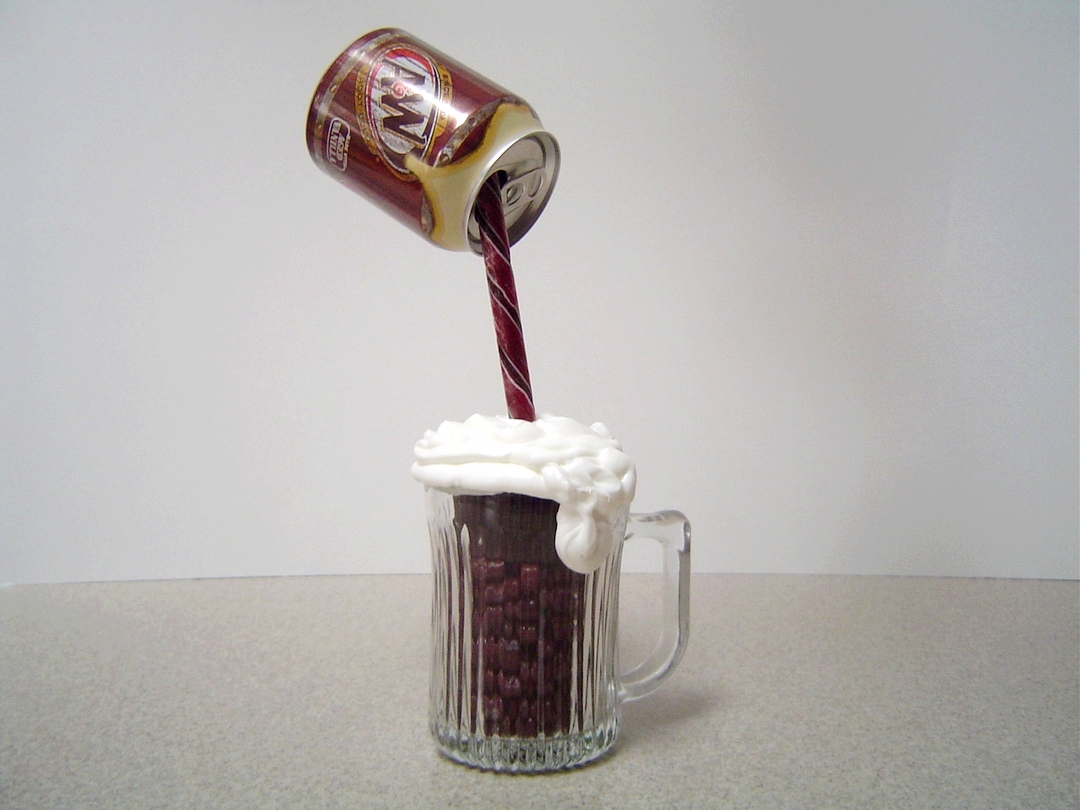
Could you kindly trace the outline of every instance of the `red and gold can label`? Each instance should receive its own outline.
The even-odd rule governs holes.
[[[558,174],[559,152],[556,140],[544,130],[532,108],[521,99],[402,31],[382,28],[357,40],[334,62],[317,87],[308,116],[307,141],[313,160],[326,172],[443,248],[479,251],[479,237],[472,210],[479,188],[491,174],[502,174],[504,211],[511,242],[515,242],[531,227],[545,206]]]

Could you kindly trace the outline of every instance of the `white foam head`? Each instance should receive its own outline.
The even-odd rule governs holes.
[[[512,492],[559,502],[555,543],[557,552],[566,566],[580,573],[588,573],[601,566],[615,543],[614,524],[632,501],[636,484],[636,468],[606,427],[599,422],[587,427],[570,419],[544,414],[534,422],[500,417],[472,416],[464,422],[443,422],[436,431],[427,431],[415,448],[416,461],[412,468],[413,476],[424,484],[454,494],[482,495]]]

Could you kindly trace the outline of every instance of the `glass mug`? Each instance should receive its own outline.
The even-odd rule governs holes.
[[[584,576],[566,567],[555,552],[557,502],[518,494],[456,495],[428,486],[425,493],[434,574],[429,725],[439,751],[454,761],[483,769],[524,773],[556,770],[589,762],[607,751],[617,739],[621,704],[652,692],[675,669],[685,650],[689,629],[690,528],[687,519],[676,511],[618,515],[612,551],[598,569]],[[663,627],[656,647],[645,661],[628,673],[619,673],[618,639],[619,583],[623,540],[636,536],[655,538],[663,547]]]

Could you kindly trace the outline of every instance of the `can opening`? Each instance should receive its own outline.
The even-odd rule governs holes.
[[[511,144],[495,162],[485,178],[494,175],[498,177],[502,193],[503,208],[509,242],[513,246],[532,226],[546,205],[558,175],[560,156],[557,141],[546,131],[537,131]],[[467,234],[470,248],[476,253],[481,253],[479,231],[474,214],[470,212]]]

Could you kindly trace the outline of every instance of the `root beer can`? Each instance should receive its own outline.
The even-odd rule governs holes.
[[[512,245],[528,231],[547,203],[558,174],[560,155],[556,139],[544,130],[535,112],[525,101],[399,29],[379,29],[360,38],[338,57],[319,82],[310,106],[306,131],[309,153],[321,169],[444,249],[481,253],[480,236],[473,209],[479,189],[490,176],[498,175],[502,185],[502,200],[508,235]]]

